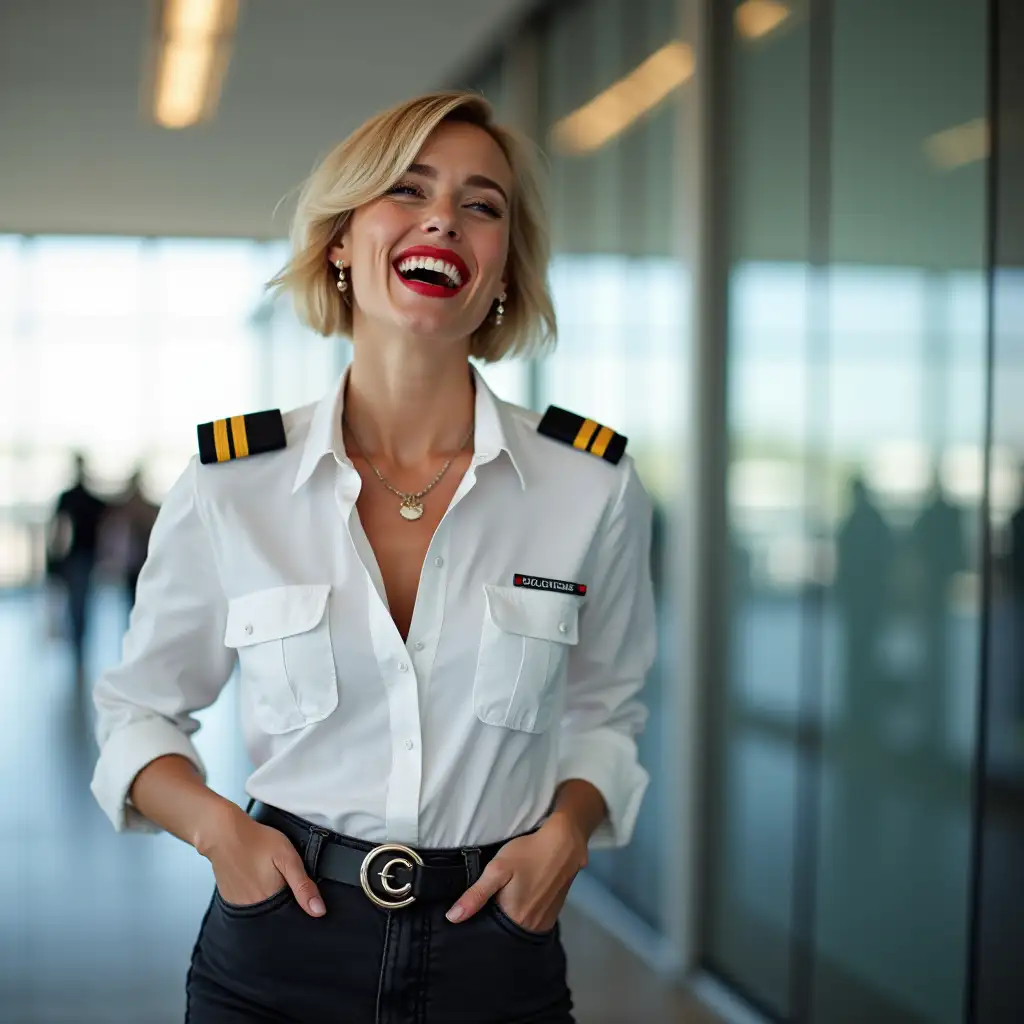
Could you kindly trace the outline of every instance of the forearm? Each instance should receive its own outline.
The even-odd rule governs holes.
[[[223,818],[241,812],[240,808],[208,787],[194,765],[186,758],[176,754],[156,758],[142,769],[135,778],[130,791],[131,804],[145,817],[168,832],[193,846],[201,853]]]
[[[582,836],[586,842],[606,818],[607,808],[605,801],[599,790],[593,784],[581,779],[567,779],[557,789],[550,816],[562,818],[573,826]]]

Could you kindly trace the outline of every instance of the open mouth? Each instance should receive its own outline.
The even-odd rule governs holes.
[[[420,256],[405,257],[396,263],[396,270],[405,281],[414,281],[455,290],[462,286],[462,275],[454,264],[437,258]]]
[[[393,263],[394,270],[406,287],[426,297],[445,298],[454,296],[468,283],[470,272],[464,261],[452,250],[426,246],[417,246],[405,250]]]

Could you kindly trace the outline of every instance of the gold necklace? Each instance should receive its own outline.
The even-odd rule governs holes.
[[[355,434],[347,420],[343,417],[343,426],[347,427],[357,451],[367,463],[381,482],[401,500],[399,514],[405,519],[411,521],[418,520],[424,513],[422,498],[434,488],[444,475],[454,460],[463,450],[474,432],[472,424],[456,452],[444,465],[440,471],[426,488],[414,493],[402,492],[393,486],[381,473],[364,452]]]

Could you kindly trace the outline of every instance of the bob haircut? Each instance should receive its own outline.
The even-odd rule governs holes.
[[[446,91],[416,97],[372,117],[329,152],[302,186],[291,230],[292,257],[267,286],[277,292],[290,290],[299,318],[321,336],[351,335],[353,310],[336,286],[337,277],[327,252],[342,235],[354,209],[382,195],[401,178],[431,134],[443,122],[471,123],[487,132],[501,148],[512,170],[514,183],[509,210],[509,249],[506,267],[507,295],[502,326],[489,314],[471,337],[470,356],[490,363],[511,355],[526,355],[553,345],[556,335],[556,317],[547,285],[549,246],[546,217],[533,145],[518,133],[495,123],[491,106],[484,98],[472,92]]]

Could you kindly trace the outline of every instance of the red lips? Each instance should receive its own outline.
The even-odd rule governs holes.
[[[416,245],[403,250],[395,259],[393,263],[396,269],[399,263],[403,260],[410,257],[430,257],[448,262],[454,265],[458,271],[462,281],[460,288],[468,282],[471,276],[469,269],[462,258],[452,250],[428,245]]]

